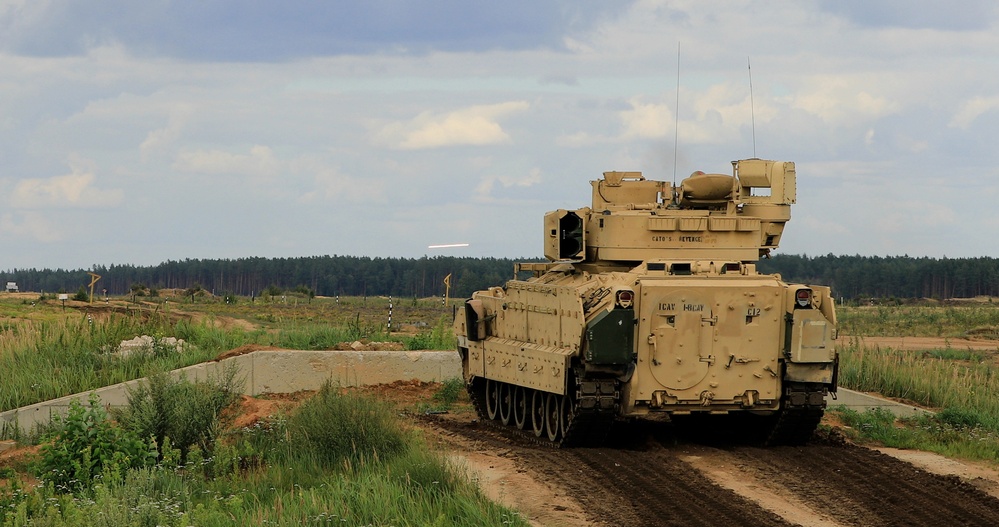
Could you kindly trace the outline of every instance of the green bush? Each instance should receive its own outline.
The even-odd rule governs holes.
[[[450,315],[442,315],[438,320],[435,326],[428,332],[419,333],[410,339],[406,344],[407,350],[447,350],[456,349],[455,338],[450,320]]]
[[[377,458],[384,461],[403,451],[408,438],[386,403],[351,393],[341,393],[337,387],[327,382],[316,395],[301,405],[288,421],[288,431],[292,439],[289,445],[291,452],[311,452],[317,462],[330,468]]]
[[[947,425],[957,428],[972,429],[983,425],[981,416],[976,412],[969,409],[955,407],[951,407],[943,410],[936,415],[937,419]]]
[[[128,406],[117,414],[119,423],[143,437],[151,437],[162,447],[169,437],[169,444],[180,451],[180,458],[183,463],[191,447],[196,446],[203,452],[211,453],[222,426],[223,411],[236,401],[241,390],[235,367],[227,367],[218,378],[210,378],[204,382],[190,382],[184,378],[172,379],[166,374],[152,375],[147,381],[128,393]],[[166,455],[161,447],[160,456]]]
[[[425,413],[437,413],[449,411],[452,407],[466,392],[465,381],[459,377],[455,377],[445,380],[442,384],[439,390],[433,394],[431,403],[422,403],[418,406],[417,411]]]
[[[141,439],[139,435],[130,430],[115,425],[109,420],[96,395],[92,395],[86,408],[76,400],[72,400],[66,418],[55,417],[57,432],[48,438],[52,442],[40,448],[40,458],[37,469],[39,478],[54,485],[57,490],[70,492],[92,488],[95,479],[103,473],[122,474],[126,469],[147,466],[155,462],[156,456],[155,446]]]

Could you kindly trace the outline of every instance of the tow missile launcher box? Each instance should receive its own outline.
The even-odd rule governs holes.
[[[748,441],[770,444],[801,444],[809,438],[823,415],[826,395],[837,388],[836,317],[829,287],[785,283],[779,275],[759,274],[755,263],[778,246],[796,196],[794,163],[750,159],[733,162],[732,175],[696,172],[678,185],[645,179],[640,172],[605,172],[602,180],[592,181],[591,207],[549,212],[544,217],[544,253],[549,262],[516,264],[515,273],[526,271],[533,276],[474,293],[457,315],[454,330],[471,399],[484,419],[495,420],[560,445],[591,444],[602,442],[614,418],[664,413],[683,427],[726,420]]]

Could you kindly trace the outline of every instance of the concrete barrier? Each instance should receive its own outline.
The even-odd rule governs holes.
[[[836,400],[829,396],[826,400],[829,408],[834,408],[840,406],[859,412],[863,412],[877,408],[889,411],[899,417],[912,417],[922,415],[933,415],[934,412],[914,406],[882,398],[878,396],[846,389],[839,387]]]
[[[172,371],[171,375],[176,378],[183,377],[192,381],[204,381],[211,377],[217,377],[228,367],[237,367],[237,376],[243,380],[243,394],[256,396],[265,393],[289,393],[305,390],[316,390],[328,381],[344,386],[358,386],[389,383],[400,380],[440,381],[461,376],[461,367],[457,352],[451,351],[329,351],[261,350],[215,362],[202,363]],[[53,415],[65,415],[73,399],[85,405],[91,393],[95,394],[106,407],[126,406],[129,390],[133,390],[146,379],[138,379],[23,407],[0,413],[0,429],[10,430],[15,427],[23,431],[31,431],[48,424]]]

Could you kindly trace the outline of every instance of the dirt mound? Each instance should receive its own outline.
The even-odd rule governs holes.
[[[405,350],[404,345],[398,342],[371,342],[364,339],[356,341],[340,343],[334,346],[334,350],[345,351],[401,351]]]
[[[247,344],[219,354],[212,360],[218,361],[263,350],[272,350],[279,349],[272,346],[268,346],[255,344]]]

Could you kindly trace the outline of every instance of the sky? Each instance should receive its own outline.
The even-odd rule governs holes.
[[[542,214],[590,205],[590,182],[609,170],[642,171],[649,179],[680,180],[694,171],[731,173],[731,160],[756,157],[797,163],[797,202],[777,253],[941,257],[999,256],[999,4],[985,0],[962,1],[960,9],[928,0],[680,1],[432,1],[97,0],[0,0],[0,247],[0,268],[80,268],[115,264],[154,265],[168,260],[331,255],[414,258],[441,255],[521,258],[542,256]],[[428,249],[430,245],[466,243],[467,247]]]

